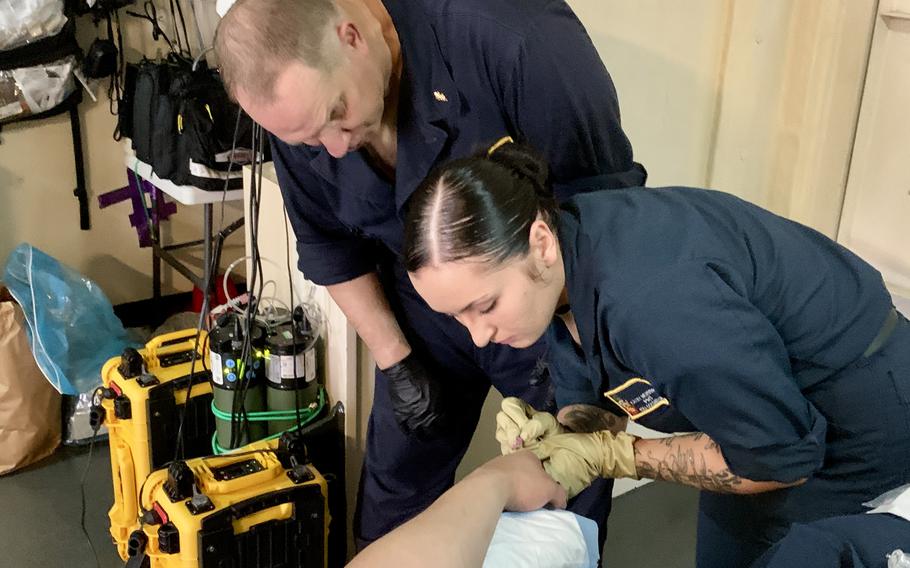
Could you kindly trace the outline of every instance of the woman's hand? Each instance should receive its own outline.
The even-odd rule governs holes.
[[[552,414],[538,411],[524,401],[514,397],[508,397],[503,400],[500,411],[496,417],[496,438],[500,443],[502,455],[506,455],[522,449],[531,449],[539,442],[551,436],[564,433],[565,429]]]
[[[599,477],[610,478],[638,478],[635,462],[635,454],[633,443],[636,438],[624,432],[616,434],[605,430],[591,433],[572,433],[553,436],[543,441],[532,450],[542,461],[546,472],[566,489],[570,498],[578,494]]]

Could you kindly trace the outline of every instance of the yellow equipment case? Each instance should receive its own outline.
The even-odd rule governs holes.
[[[198,458],[172,463],[167,470],[154,471],[145,483],[140,500],[144,512],[142,530],[131,538],[131,558],[127,565],[156,568],[323,568],[328,565],[329,504],[326,478],[306,458],[306,450],[301,443],[286,444],[286,438],[256,442],[225,455]]]
[[[212,395],[205,345],[206,333],[190,329],[155,337],[140,350],[127,349],[122,356],[110,359],[102,368],[103,394],[97,420],[107,426],[109,434],[114,503],[109,512],[111,534],[123,559],[128,558],[128,542],[130,534],[139,527],[139,510],[137,502],[142,485],[151,472],[165,466],[176,457],[178,436],[182,441],[182,456],[188,458],[211,454],[211,438],[214,431],[214,418],[210,410]],[[188,395],[187,390],[191,382],[193,391]]]

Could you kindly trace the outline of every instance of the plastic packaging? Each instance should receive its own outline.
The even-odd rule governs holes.
[[[3,279],[15,299],[23,309],[28,325],[28,333],[32,351],[40,369],[54,387],[63,394],[76,395],[89,392],[101,384],[101,368],[108,359],[121,353],[126,346],[134,346],[120,321],[115,315],[110,301],[95,283],[29,244],[25,243],[14,249],[6,263]]]
[[[888,563],[886,568],[910,568],[910,556],[899,549],[897,549],[887,556]]]
[[[71,396],[64,396],[62,405],[63,421],[63,427],[62,444],[69,446],[79,446],[89,444],[93,439],[98,440],[108,439],[108,429],[103,424],[96,434],[91,427],[90,419],[92,404],[92,392]]]
[[[908,491],[910,491],[910,484],[905,484],[905,485],[895,488],[867,502],[863,503],[863,506],[868,508],[873,509],[888,505],[892,503],[903,494]]]
[[[0,50],[9,50],[58,34],[68,20],[63,13],[64,0],[0,0]]]
[[[862,505],[873,509],[867,512],[871,514],[880,513],[888,513],[905,519],[910,521],[910,483],[887,492],[872,500]]]
[[[69,56],[49,64],[15,69],[7,71],[0,71],[0,122],[36,114],[50,110],[62,103],[77,88],[73,73],[77,65],[76,56]]]

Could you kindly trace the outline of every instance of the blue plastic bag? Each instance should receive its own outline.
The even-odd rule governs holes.
[[[115,315],[110,301],[95,283],[31,245],[23,243],[13,250],[5,265],[3,281],[24,312],[28,325],[28,338],[37,364],[52,385],[62,394],[75,395],[92,390],[101,385],[100,370],[109,358],[119,355],[126,346],[134,346],[121,322]]]

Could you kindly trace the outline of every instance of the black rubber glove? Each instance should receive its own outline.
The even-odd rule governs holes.
[[[438,436],[444,432],[446,424],[443,402],[441,383],[430,376],[426,367],[413,351],[398,363],[382,371],[387,378],[387,384],[397,422],[405,433],[414,435],[423,440],[429,440]]]

